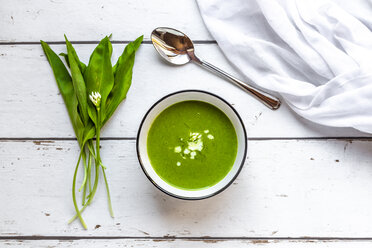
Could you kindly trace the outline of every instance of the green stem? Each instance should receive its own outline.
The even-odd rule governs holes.
[[[76,213],[79,218],[80,221],[84,228],[87,229],[86,223],[84,221],[81,215],[77,205],[75,190],[76,182],[76,178],[78,169],[82,155],[83,151],[83,149],[81,149],[79,157],[75,170],[73,179],[72,190],[73,201]]]
[[[87,197],[89,198],[91,197],[93,193],[94,185],[96,182],[98,178],[99,177],[95,177],[95,182],[94,180],[93,189],[92,186],[92,180],[91,178],[93,173],[92,169],[91,169],[93,165],[92,161],[92,157],[94,160],[96,164],[96,158],[94,148],[93,142],[91,139],[88,144],[88,148],[90,152],[90,162],[91,164],[89,172],[89,179],[90,185],[89,183],[90,192]],[[97,167],[96,170],[97,172]],[[90,205],[90,200],[89,203]]]
[[[92,140],[90,140],[88,144],[88,149],[90,150],[91,156],[91,168],[93,164],[92,163],[92,158],[95,159],[96,159],[94,148],[94,145]],[[92,192],[92,188],[90,184],[90,195]],[[91,176],[93,174],[92,169],[90,175]],[[91,178],[90,181],[92,182]]]
[[[88,157],[88,181],[89,187],[89,191],[90,193],[92,189],[91,180],[91,171],[92,157],[89,152]]]
[[[91,197],[92,193],[92,181],[91,177],[92,171],[91,172],[92,166],[92,157],[94,157],[89,154],[91,153],[88,153],[88,178],[89,192],[88,197],[87,195],[88,201],[84,203],[83,202],[83,207],[79,210],[80,214],[82,214],[87,206],[88,206],[88,202],[90,197]],[[75,214],[68,222],[68,224],[72,223],[78,216],[78,214]],[[88,147],[92,147],[93,145],[93,144],[92,140],[89,140]],[[87,185],[84,186],[87,187]]]
[[[105,182],[107,192],[108,200],[110,214],[112,218],[114,218],[114,214],[113,212],[111,200],[109,188],[105,172],[105,170],[103,167],[102,170]]]
[[[84,187],[84,194],[87,187],[89,188],[89,195],[88,193],[87,199],[89,200],[90,197],[92,192],[91,181],[91,173],[92,157],[89,152],[88,154],[88,185],[86,184]],[[79,211],[81,215],[85,209],[88,205],[88,202],[83,202],[83,206]],[[68,224],[72,223],[78,216],[77,212],[68,222]],[[88,144],[88,147],[92,145],[93,144],[91,140],[90,140]],[[89,187],[87,186],[89,185]]]
[[[83,189],[82,202],[83,207],[85,204],[86,198],[87,184],[85,184]]]
[[[112,207],[111,199],[109,189],[107,178],[103,167],[102,170],[106,186],[107,193],[108,197],[109,209],[111,217],[115,218],[114,217],[114,215]],[[80,210],[80,215],[83,212],[90,203],[89,204],[89,199],[88,201]],[[74,214],[76,215],[74,216],[70,219],[68,223],[70,224],[71,223],[78,217],[78,214]],[[90,199],[93,198],[93,195],[89,194],[88,197]],[[88,169],[89,167],[89,162],[91,161],[88,161]]]
[[[68,222],[68,224],[71,224],[78,216],[78,214],[75,214],[74,217],[71,218]],[[81,214],[85,209],[88,205],[87,206],[87,202],[80,210],[79,213]]]
[[[81,191],[85,185],[86,184],[87,176],[87,169],[86,160],[85,145],[83,145],[85,146],[81,149],[84,150],[82,157],[83,161],[84,169],[84,177],[81,187],[79,188],[79,192],[81,192]]]
[[[99,165],[95,164],[95,177],[93,186],[92,191],[89,196],[89,200],[88,200],[87,204],[90,205],[95,194],[97,189],[98,184],[99,170]]]
[[[96,148],[97,156],[95,162],[95,180],[91,194],[87,203],[89,206],[95,194],[97,189],[98,184],[99,172],[100,155],[99,151],[100,143],[100,120],[101,122],[100,114],[100,110],[101,109],[97,108],[97,114],[96,133]]]
[[[90,153],[96,160],[96,156],[94,150],[94,146],[92,141],[90,141],[89,144],[88,148],[90,152]]]
[[[91,154],[95,159],[96,161],[97,159],[97,158],[93,149],[91,148],[89,148],[89,150]],[[100,166],[101,166],[105,169],[107,169],[106,166],[103,165],[101,159],[99,162]]]
[[[98,177],[95,177],[95,181],[93,186],[93,190],[91,187],[91,178],[92,170],[91,172],[92,162],[92,157],[95,158],[94,147],[93,142],[94,141],[90,140],[88,142],[88,148],[92,156],[89,155],[88,166],[88,172],[89,174],[88,179],[90,192],[87,197],[88,199],[87,201],[80,210],[79,212],[81,215],[88,205],[90,205],[91,199],[92,199],[95,192],[95,190],[94,189],[98,186],[96,186],[98,182]],[[78,213],[76,213],[69,221],[68,223],[70,224],[71,223],[78,217]],[[96,166],[96,175],[98,174],[97,172],[98,166]]]
[[[86,199],[86,195],[88,183],[84,183],[83,195],[82,200],[82,204],[84,207]],[[88,151],[88,165],[85,172],[85,176],[84,177],[88,179],[86,180],[89,180],[89,176],[88,178],[89,172],[89,164],[90,154]],[[83,159],[86,160],[86,149],[84,150]]]

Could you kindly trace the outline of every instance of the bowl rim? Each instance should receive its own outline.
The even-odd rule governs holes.
[[[200,200],[209,198],[213,196],[217,195],[225,190],[233,183],[240,173],[245,163],[248,149],[247,134],[244,124],[239,114],[233,106],[221,97],[213,93],[207,91],[195,89],[189,89],[187,90],[183,90],[170,93],[162,97],[153,104],[148,110],[142,119],[137,133],[136,140],[136,151],[138,160],[140,164],[141,169],[152,184],[161,191],[166,194],[173,197],[183,200]],[[146,119],[150,113],[159,103],[168,98],[175,95],[189,92],[193,92],[205,94],[212,96],[217,98],[226,104],[234,113],[238,119],[242,127],[244,139],[244,144],[245,146],[243,154],[243,158],[236,173],[232,178],[225,186],[218,190],[208,195],[203,196],[199,197],[186,197],[179,195],[173,193],[168,191],[157,184],[147,172],[143,164],[140,153],[139,148],[139,139],[142,128],[144,123]],[[216,107],[214,104],[208,103],[210,104]]]

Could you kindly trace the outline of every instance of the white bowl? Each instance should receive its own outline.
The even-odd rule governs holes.
[[[191,200],[204,199],[215,195],[221,192],[225,189],[235,180],[243,166],[245,161],[247,150],[247,138],[245,129],[242,121],[236,110],[228,103],[225,100],[218,96],[208,92],[197,90],[186,90],[170,94],[157,101],[148,111],[144,117],[139,128],[137,139],[137,153],[140,164],[145,174],[148,178],[158,189],[171,196],[182,199]],[[188,100],[194,100],[208,103],[216,107],[225,113],[232,123],[236,132],[238,143],[237,155],[232,168],[224,178],[216,184],[208,188],[197,190],[186,190],[175,187],[169,184],[159,177],[153,168],[150,162],[147,151],[147,139],[149,130],[153,122],[160,113],[171,105]]]

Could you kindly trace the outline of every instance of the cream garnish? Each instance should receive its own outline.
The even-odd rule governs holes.
[[[176,153],[180,153],[182,150],[181,146],[178,146],[174,148],[174,152]]]
[[[209,139],[214,139],[214,136],[210,134],[208,134],[207,137]]]
[[[181,153],[182,158],[186,160],[188,156],[191,159],[196,159],[194,158],[198,155],[197,151],[201,152],[202,151],[204,146],[203,141],[202,139],[203,135],[202,133],[194,132],[190,132],[189,134],[189,138],[185,143],[183,138],[178,139],[186,145],[180,146],[178,146],[174,147],[174,152],[177,153]],[[204,130],[203,132],[207,135],[208,133],[207,138],[213,141],[214,137],[212,134],[209,134],[209,130]],[[176,162],[177,166],[180,166],[181,164],[180,162]]]

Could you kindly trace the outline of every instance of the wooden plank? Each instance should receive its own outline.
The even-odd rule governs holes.
[[[151,105],[164,96],[172,92],[187,89],[201,89],[220,95],[233,105],[239,112],[245,123],[249,137],[253,138],[272,137],[341,137],[371,136],[349,128],[333,128],[317,125],[297,116],[284,104],[278,111],[271,111],[246,93],[222,79],[209,72],[204,70],[193,64],[182,66],[171,66],[163,62],[150,44],[144,44],[138,53],[134,70],[133,85],[129,92],[128,98],[119,108],[103,132],[103,137],[135,137],[142,118]],[[38,138],[47,137],[75,137],[62,99],[59,93],[50,67],[39,45],[19,45],[17,46],[0,46],[0,117],[0,137],[15,138],[34,137]],[[196,50],[203,58],[237,75],[236,71],[229,65],[216,45],[211,44],[207,45],[197,45]],[[82,60],[87,61],[95,45],[75,45]],[[114,45],[114,62],[120,54],[124,45]],[[53,49],[59,52],[65,51],[65,45],[53,45]]]
[[[171,239],[167,240],[155,239],[101,239],[97,240],[93,239],[87,240],[0,240],[0,246],[13,247],[29,247],[52,248],[56,247],[60,248],[89,247],[95,248],[102,247],[152,247],[157,248],[180,247],[216,248],[223,247],[238,247],[249,248],[253,247],[270,248],[297,248],[301,247],[312,248],[367,248],[371,247],[372,243],[371,241],[344,241],[336,240],[326,241],[304,240],[220,240],[216,239],[202,240],[195,239],[187,240]]]
[[[74,213],[71,197],[71,181],[78,152],[76,141],[0,141],[0,179],[1,185],[0,236],[61,236],[164,237],[204,237],[342,237],[359,238],[372,237],[372,168],[371,164],[372,141],[310,140],[249,141],[248,159],[239,177],[229,189],[215,197],[200,201],[186,201],[174,199],[162,193],[153,186],[143,174],[136,157],[134,140],[107,140],[102,142],[102,155],[104,164],[108,167],[108,176],[111,187],[115,218],[109,216],[104,185],[100,185],[93,205],[83,214],[90,230],[84,231],[78,221],[68,226],[67,221]]]
[[[170,26],[182,30],[194,39],[212,40],[212,38],[206,29],[200,16],[196,2],[192,0],[179,0],[176,4],[165,0],[155,0],[151,1],[135,0],[122,1],[118,0],[101,0],[92,2],[86,1],[62,0],[55,0],[45,1],[41,0],[33,1],[16,0],[12,1],[0,0],[0,19],[0,42],[37,42],[41,39],[51,41],[63,41],[63,33],[67,34],[71,40],[87,41],[96,41],[112,33],[114,40],[131,40],[142,34],[148,39],[153,29],[160,26]]]

